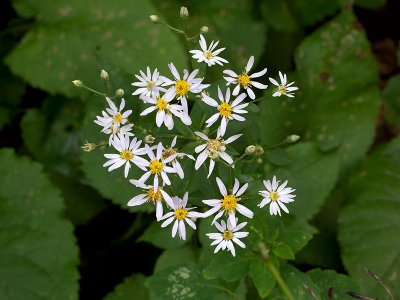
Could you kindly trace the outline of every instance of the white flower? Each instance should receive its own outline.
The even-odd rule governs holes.
[[[198,69],[194,70],[193,72],[189,74],[188,70],[185,69],[183,72],[184,74],[182,80],[179,74],[172,62],[167,66],[169,66],[171,72],[175,79],[176,80],[171,80],[163,76],[162,75],[162,80],[164,81],[166,86],[173,85],[170,89],[174,91],[174,96],[176,95],[181,102],[184,111],[188,114],[188,109],[187,98],[186,98],[189,92],[194,93],[200,93],[201,91],[209,86],[209,84],[202,84],[203,78],[195,78],[195,77],[199,71]]]
[[[286,74],[282,75],[282,74],[279,70],[279,75],[281,82],[280,84],[274,79],[270,77],[269,78],[270,82],[277,86],[279,88],[277,88],[272,96],[275,97],[280,97],[281,95],[285,95],[289,97],[294,97],[293,93],[289,93],[291,92],[300,89],[297,87],[291,87],[292,84],[294,84],[294,82],[287,84],[287,79]]]
[[[110,107],[105,109],[108,112],[102,111],[102,116],[96,116],[97,120],[93,121],[104,128],[100,131],[111,135],[109,138],[109,144],[110,146],[114,137],[117,133],[121,133],[129,136],[133,136],[134,134],[130,132],[133,124],[129,124],[124,126],[121,125],[125,124],[128,120],[128,116],[132,113],[132,110],[128,110],[124,112],[122,112],[125,106],[125,101],[122,97],[119,109],[116,106],[107,96],[106,99]]]
[[[242,109],[249,105],[249,103],[239,104],[246,98],[246,94],[242,93],[234,100],[230,103],[230,90],[228,87],[226,91],[225,99],[218,85],[218,96],[222,104],[220,104],[216,101],[204,93],[202,95],[202,100],[209,105],[217,108],[218,112],[211,116],[206,122],[208,127],[212,126],[218,119],[221,115],[221,123],[218,129],[218,135],[222,136],[225,134],[227,126],[229,120],[245,121],[245,118],[237,114],[244,114],[248,112]]]
[[[231,84],[238,84],[233,91],[232,95],[238,95],[240,90],[240,85],[246,90],[248,94],[251,99],[255,99],[255,95],[251,88],[252,86],[261,89],[266,89],[268,86],[252,80],[254,78],[261,77],[267,72],[267,68],[266,68],[259,72],[255,73],[251,75],[248,74],[252,67],[254,62],[254,56],[251,56],[248,62],[244,72],[237,74],[231,70],[224,70],[223,72],[231,77],[224,77],[225,80],[227,80],[227,85]]]
[[[249,232],[237,232],[241,229],[248,223],[244,222],[235,226],[231,224],[230,219],[228,219],[226,224],[222,219],[221,224],[215,221],[215,225],[221,233],[208,233],[206,234],[209,238],[214,240],[210,245],[217,245],[214,251],[216,254],[220,249],[224,250],[226,249],[230,251],[234,257],[235,255],[235,249],[232,241],[234,242],[242,248],[245,248],[246,246],[243,242],[238,239],[248,237]],[[237,217],[236,222],[237,224]]]
[[[154,93],[152,97],[140,96],[140,98],[146,103],[154,104],[143,111],[140,115],[143,116],[148,114],[158,109],[156,116],[156,125],[159,127],[164,123],[169,130],[173,130],[174,123],[172,115],[174,115],[182,120],[185,125],[191,125],[192,122],[188,114],[183,111],[183,106],[176,104],[169,104],[174,98],[175,94],[173,90],[168,90],[163,97],[159,97],[159,93]]]
[[[257,205],[261,208],[270,202],[270,214],[273,215],[277,215],[277,214],[281,215],[280,208],[282,208],[286,213],[290,213],[284,203],[288,203],[293,202],[295,195],[290,194],[296,190],[285,186],[289,183],[287,180],[279,186],[279,181],[276,180],[276,176],[274,176],[271,184],[270,180],[266,181],[264,179],[263,183],[267,190],[259,191],[259,194],[265,198]]]
[[[172,155],[165,160],[161,160],[162,156],[162,152],[163,146],[161,142],[157,145],[156,157],[151,149],[146,143],[145,147],[147,154],[150,158],[150,162],[149,166],[150,170],[143,174],[139,181],[143,183],[154,173],[154,177],[153,186],[154,190],[157,190],[159,185],[159,177],[160,175],[164,183],[165,184],[170,185],[171,183],[168,177],[167,173],[176,173],[175,169],[166,165],[176,158],[177,154]]]
[[[196,171],[205,161],[210,156],[210,163],[208,177],[210,176],[214,168],[215,164],[215,159],[220,157],[229,164],[233,164],[233,159],[225,152],[226,148],[226,145],[234,141],[239,138],[243,134],[238,134],[231,137],[225,140],[224,140],[217,134],[216,139],[210,139],[204,134],[200,132],[193,132],[197,135],[206,141],[206,143],[198,146],[194,149],[196,153],[200,153],[196,160],[195,167]]]
[[[138,187],[144,189],[144,193],[138,195],[133,198],[128,202],[127,206],[138,206],[143,204],[143,203],[152,201],[155,206],[156,204],[156,215],[157,221],[161,220],[163,216],[163,207],[162,200],[164,199],[168,206],[172,208],[174,205],[171,198],[162,188],[163,187],[159,187],[155,193],[153,186],[143,184],[143,183],[136,180],[130,180],[131,183]]]
[[[176,158],[170,162],[178,175],[182,180],[184,177],[184,173],[182,168],[178,160],[178,158],[182,158],[185,156],[189,157],[190,159],[195,160],[193,156],[188,154],[184,153],[177,152],[177,148],[173,148],[176,144],[177,136],[175,136],[170,146],[171,147],[165,148],[163,146],[163,150],[161,159],[164,160],[175,154],[176,154]]]
[[[163,219],[167,219],[162,223],[161,227],[165,227],[172,223],[175,220],[172,230],[172,237],[176,237],[175,236],[178,230],[179,233],[179,237],[184,240],[186,239],[186,235],[185,220],[188,225],[194,229],[196,229],[196,224],[189,218],[197,218],[201,215],[199,213],[190,211],[196,207],[190,208],[186,208],[188,197],[188,192],[186,192],[183,197],[183,199],[179,199],[178,197],[172,197],[174,212],[169,212],[164,215]]]
[[[235,177],[235,183],[231,194],[228,193],[226,188],[222,181],[216,176],[216,180],[220,191],[223,197],[222,199],[217,199],[203,200],[202,202],[213,207],[204,213],[203,212],[203,217],[207,217],[219,211],[213,219],[212,224],[222,216],[224,212],[229,214],[229,219],[232,225],[232,226],[236,226],[236,222],[235,211],[236,210],[243,215],[249,218],[253,218],[253,212],[244,206],[238,203],[241,199],[240,197],[246,190],[248,186],[248,183],[244,184],[240,189],[239,186],[239,182]]]
[[[144,148],[138,148],[141,144],[142,140],[138,141],[135,137],[130,143],[129,140],[129,136],[119,134],[112,140],[112,145],[120,154],[104,154],[105,158],[110,159],[102,166],[105,167],[110,166],[108,170],[109,172],[120,167],[125,164],[124,176],[127,177],[131,166],[130,164],[131,162],[146,172],[146,166],[149,166],[149,162],[143,158],[137,155],[143,155],[146,153]]]
[[[138,95],[150,96],[150,97],[154,96],[154,93],[158,90],[165,92],[167,90],[161,87],[165,84],[164,83],[156,67],[152,75],[149,67],[147,67],[147,75],[143,73],[140,69],[140,72],[141,76],[137,75],[135,75],[138,80],[139,78],[139,82],[130,83],[134,86],[140,87],[131,95]]]
[[[222,52],[226,48],[221,48],[217,50],[214,51],[219,42],[219,41],[215,42],[215,44],[213,40],[208,48],[205,39],[201,33],[199,43],[202,50],[194,50],[188,51],[193,54],[193,58],[199,62],[204,62],[210,67],[213,65],[218,64],[222,66],[224,62],[225,63],[229,63],[226,59],[219,57],[218,58],[218,54]]]

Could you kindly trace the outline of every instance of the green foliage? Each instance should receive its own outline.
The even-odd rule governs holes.
[[[23,78],[33,86],[47,91],[52,94],[59,93],[69,96],[83,96],[82,91],[73,87],[71,80],[80,79],[85,83],[91,85],[98,81],[100,70],[107,69],[116,88],[122,87],[129,87],[129,79],[133,78],[127,75],[149,66],[156,67],[163,72],[168,72],[167,63],[171,61],[180,68],[184,66],[184,57],[183,50],[175,35],[162,26],[155,26],[147,17],[157,12],[156,8],[148,1],[111,2],[106,0],[88,1],[84,2],[77,0],[69,1],[64,3],[51,1],[17,0],[12,2],[18,14],[24,18],[33,18],[35,21],[30,31],[26,33],[22,41],[6,58],[6,62],[13,72]]]
[[[166,249],[158,258],[156,262],[156,264],[154,268],[154,272],[158,272],[158,271],[170,266],[174,265],[178,265],[182,263],[182,261],[189,262],[195,262],[196,260],[196,255],[192,247],[185,245],[185,246],[178,248],[170,249]]]
[[[276,281],[270,271],[262,261],[258,260],[253,260],[250,266],[250,274],[253,280],[255,287],[256,287],[259,294],[262,298],[266,297],[271,291],[274,288]]]
[[[52,186],[47,178],[43,173],[40,165],[32,162],[26,158],[19,158],[9,149],[1,149],[0,154],[0,170],[2,177],[0,184],[0,226],[2,230],[0,237],[1,272],[0,277],[1,287],[0,298],[5,299],[78,299],[78,283],[79,275],[77,270],[78,258],[78,248],[76,247],[72,224],[62,217],[64,207],[60,192]]]
[[[341,213],[339,219],[339,239],[342,250],[342,257],[345,267],[356,280],[360,282],[366,294],[371,297],[376,297],[384,299],[388,296],[385,291],[376,281],[366,274],[363,268],[367,268],[379,276],[385,284],[389,286],[395,298],[400,298],[399,278],[398,273],[400,266],[399,256],[400,254],[398,233],[400,228],[400,202],[398,196],[400,192],[399,178],[400,170],[400,138],[396,138],[388,144],[378,149],[369,157],[365,161],[359,169],[354,172],[348,185],[347,194],[348,203]]]
[[[398,129],[400,126],[400,74],[391,78],[383,93],[383,98],[385,106],[385,117],[391,124],[396,125]]]
[[[139,274],[134,274],[124,279],[122,283],[116,286],[114,291],[108,294],[103,300],[128,300],[133,299],[148,300],[150,299],[150,295],[149,291],[145,285],[146,279],[145,275]]]

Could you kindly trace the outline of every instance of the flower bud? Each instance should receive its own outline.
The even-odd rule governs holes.
[[[158,16],[156,15],[150,15],[150,19],[153,23],[158,24],[160,21]]]
[[[261,164],[263,160],[260,158],[259,157],[256,161],[256,163]]]
[[[300,136],[296,135],[291,135],[286,138],[286,142],[292,144],[290,143],[294,143],[300,139]]]
[[[101,70],[100,77],[104,80],[109,80],[109,75],[108,74],[105,70]]]
[[[124,90],[120,88],[121,89],[117,89],[115,93],[116,96],[121,98],[122,97],[124,96]]]
[[[155,139],[152,135],[149,135],[145,136],[144,140],[146,144],[150,144],[154,143]]]
[[[209,30],[210,29],[206,26],[202,26],[200,30],[200,33],[203,34],[207,33]]]
[[[71,82],[75,85],[73,86],[79,87],[83,87],[84,86],[82,81],[80,80],[74,80]]]
[[[253,154],[255,152],[256,146],[252,145],[248,145],[250,146],[246,147],[245,153],[249,155],[249,154]]]
[[[257,145],[256,147],[255,145],[255,154],[260,155],[262,155],[264,152],[264,150],[262,146]]]
[[[182,6],[180,10],[180,17],[184,20],[186,20],[188,18],[189,14],[188,9],[186,7]]]
[[[90,143],[86,141],[86,143],[82,146],[80,147],[86,152],[90,152],[96,149],[96,145],[92,143]]]

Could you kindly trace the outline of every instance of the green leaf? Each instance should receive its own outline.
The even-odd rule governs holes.
[[[62,217],[64,206],[59,191],[52,186],[42,171],[42,167],[26,158],[18,158],[11,149],[1,149],[0,154],[0,170],[2,177],[0,184],[0,227],[2,231],[0,238],[0,254],[3,258],[0,263],[0,280],[1,284],[0,298],[5,299],[78,299],[78,284],[79,274],[77,270],[78,258],[78,251],[71,223]]]
[[[154,272],[157,272],[167,267],[180,264],[183,262],[181,261],[190,262],[195,262],[196,260],[196,256],[194,251],[191,247],[187,246],[183,246],[183,247],[172,249],[168,249],[163,252],[158,258],[156,262],[156,264],[154,268]]]
[[[25,35],[20,43],[7,57],[6,62],[13,72],[23,78],[33,86],[47,91],[52,94],[59,93],[69,96],[83,95],[82,90],[73,87],[71,80],[80,79],[89,86],[97,82],[96,88],[102,88],[102,83],[99,77],[100,69],[106,69],[110,76],[111,82],[115,84],[115,89],[122,87],[127,91],[132,89],[127,74],[137,73],[139,69],[143,69],[150,65],[152,70],[157,68],[166,75],[170,74],[167,64],[172,61],[180,70],[184,65],[185,55],[177,37],[165,27],[153,24],[147,17],[152,14],[157,14],[157,9],[148,1],[130,2],[111,2],[107,0],[101,0],[84,3],[78,0],[72,0],[65,3],[50,1],[16,0],[12,2],[17,12],[21,17],[34,19],[32,27]]]
[[[272,248],[272,252],[277,256],[284,259],[294,259],[294,254],[291,248],[286,244],[282,242],[280,242],[280,243]]]
[[[305,38],[297,50],[295,59],[296,63],[296,78],[289,74],[288,81],[296,81],[295,86],[300,87],[293,100],[286,98],[270,98],[260,104],[261,110],[258,120],[263,130],[262,142],[267,145],[278,143],[291,134],[298,134],[306,141],[314,141],[322,151],[338,150],[341,173],[349,170],[363,158],[374,137],[375,131],[375,123],[380,104],[378,85],[378,75],[375,61],[371,53],[370,46],[364,31],[357,29],[355,25],[356,19],[351,11],[345,10],[338,16]],[[359,76],[353,76],[356,69]]]
[[[393,124],[398,128],[400,128],[400,74],[391,78],[383,93],[383,98],[385,106],[385,115],[388,121]]]
[[[352,174],[347,190],[348,205],[344,207],[339,216],[339,240],[342,251],[342,257],[344,265],[349,272],[364,288],[367,295],[384,299],[388,297],[384,289],[371,277],[362,268],[368,268],[379,277],[392,291],[394,298],[400,298],[399,278],[400,262],[399,234],[400,226],[400,187],[399,183],[400,175],[400,137],[381,147],[365,160],[358,170]]]
[[[271,291],[274,287],[276,283],[275,279],[270,271],[263,262],[258,260],[255,260],[251,263],[250,268],[250,274],[253,279],[254,284],[259,294],[262,298],[266,297]]]
[[[297,252],[307,245],[307,243],[311,240],[312,236],[313,235],[304,232],[295,230],[290,230],[290,229],[284,231],[280,233],[279,239],[283,241],[290,247],[293,252]]]
[[[134,274],[126,278],[125,278],[123,282],[115,287],[114,291],[108,294],[103,300],[125,300],[131,299],[150,300],[150,296],[149,291],[145,285],[146,280],[146,276],[139,274]]]
[[[345,294],[345,292],[351,291],[356,292],[360,290],[360,286],[352,279],[342,274],[339,274],[332,270],[313,269],[313,270],[307,272],[307,274],[318,287],[321,295],[321,300],[331,300],[328,296],[328,292],[331,287],[333,288],[332,295],[332,299],[355,299]]]
[[[182,300],[191,298],[201,300],[207,300],[219,293],[224,289],[218,285],[218,281],[204,279],[200,270],[193,264],[188,263],[177,266],[172,266],[164,269],[154,274],[148,278],[147,283],[148,288],[158,296],[166,300]]]
[[[265,153],[267,157],[268,160],[272,163],[278,166],[282,166],[286,165],[291,162],[291,160],[287,153],[285,149],[279,148],[274,148],[276,149],[271,149],[266,151]]]

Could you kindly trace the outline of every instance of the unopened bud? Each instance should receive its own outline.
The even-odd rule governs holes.
[[[256,147],[255,145],[255,153],[258,155],[262,155],[264,152],[264,150],[262,146],[257,145]]]
[[[207,33],[209,30],[210,29],[206,26],[202,26],[200,30],[200,33],[203,34]]]
[[[101,70],[100,77],[104,80],[109,80],[109,75],[108,74],[105,70]]]
[[[291,135],[286,138],[287,143],[294,143],[300,139],[300,136],[296,135]]]
[[[150,19],[153,23],[158,24],[160,21],[158,16],[156,15],[150,15]]]
[[[188,9],[186,7],[182,6],[180,10],[180,17],[184,20],[186,20],[188,18],[189,14]]]
[[[84,86],[82,81],[80,80],[74,80],[71,82],[75,85],[73,86],[79,87],[83,87]]]
[[[263,160],[260,158],[259,157],[256,161],[256,163],[261,164]]]
[[[92,143],[90,143],[86,141],[86,143],[82,146],[80,147],[86,152],[90,152],[96,149],[96,145]]]
[[[115,93],[116,96],[121,98],[122,97],[124,96],[124,90],[122,89],[117,89]]]
[[[152,135],[149,135],[145,136],[144,140],[146,144],[150,144],[154,143],[155,139]]]
[[[246,154],[253,154],[255,152],[256,146],[252,145],[248,145],[250,146],[246,147],[246,151],[245,149]]]

